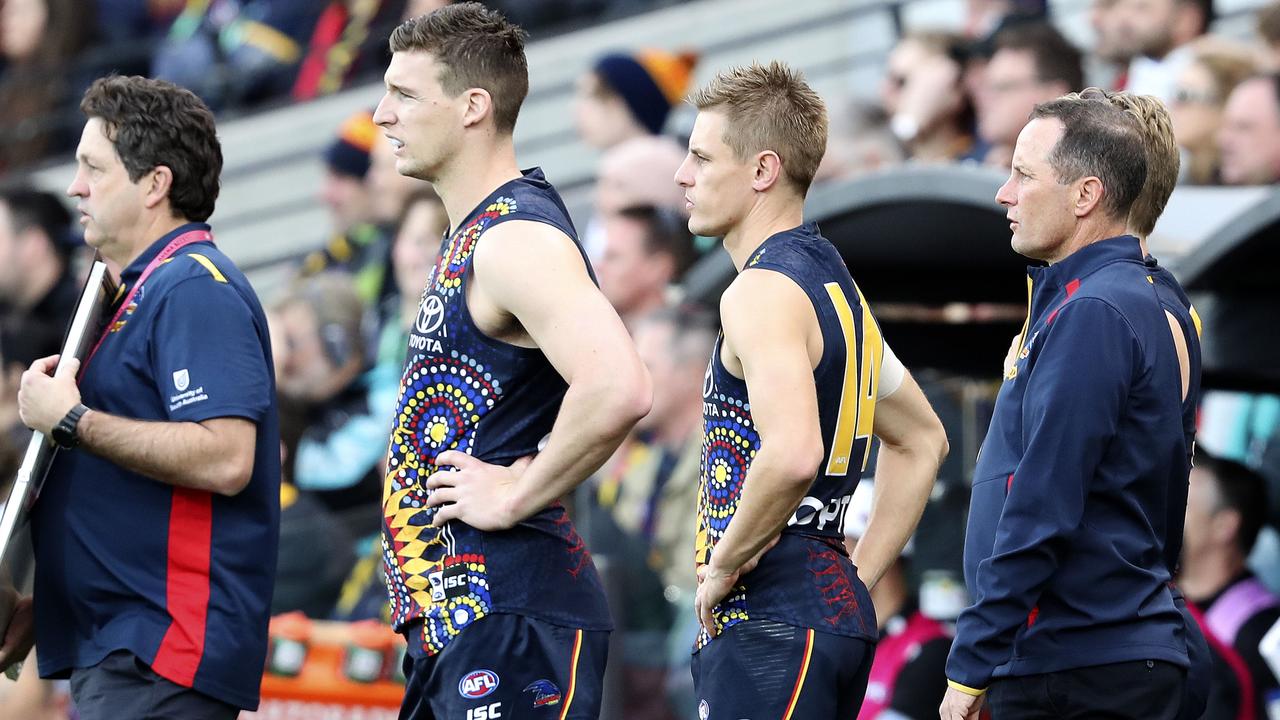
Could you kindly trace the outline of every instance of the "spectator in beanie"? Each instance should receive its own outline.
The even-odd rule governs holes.
[[[689,87],[697,56],[689,52],[677,53],[648,49],[631,54],[613,53],[601,57],[589,72],[579,78],[575,106],[575,120],[580,138],[589,146],[601,150],[612,147],[630,138],[661,133],[672,107],[682,101]]]

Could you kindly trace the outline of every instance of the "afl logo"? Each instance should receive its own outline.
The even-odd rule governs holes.
[[[433,294],[427,296],[420,306],[416,322],[416,328],[419,333],[430,335],[435,333],[443,323],[445,312],[444,304],[439,296]]]
[[[714,391],[714,378],[713,373],[715,358],[713,355],[707,366],[704,377],[703,392],[703,396],[704,400],[709,399]],[[719,351],[717,346],[716,351]]]
[[[497,674],[489,670],[479,669],[470,672],[463,676],[458,685],[458,691],[461,696],[468,699],[478,699],[486,697],[496,690],[499,684],[499,678]]]

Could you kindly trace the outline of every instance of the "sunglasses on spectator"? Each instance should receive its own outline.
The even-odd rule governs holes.
[[[1219,101],[1216,94],[1208,91],[1183,88],[1178,88],[1174,90],[1173,99],[1174,103],[1186,104],[1216,105]]]
[[[1027,79],[1002,81],[1000,82],[989,82],[986,84],[985,91],[993,94],[1004,94],[1036,86],[1041,85],[1042,81],[1037,78],[1031,78]]]

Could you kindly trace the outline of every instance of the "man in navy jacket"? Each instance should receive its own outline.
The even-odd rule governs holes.
[[[1107,103],[1069,97],[1038,105],[1016,143],[1011,176],[996,197],[1008,209],[1014,251],[1049,265],[1030,269],[1031,311],[1005,378],[975,472],[965,553],[966,581],[975,601],[960,617],[947,669],[949,687],[940,712],[944,720],[975,718],[988,694],[994,718],[1177,717],[1188,665],[1183,621],[1170,590],[1164,544],[1181,535],[1181,511],[1171,513],[1170,502],[1186,495],[1188,442],[1183,426],[1180,370],[1168,322],[1137,238],[1124,234],[1130,207],[1142,189],[1147,173],[1143,136],[1133,117]]]

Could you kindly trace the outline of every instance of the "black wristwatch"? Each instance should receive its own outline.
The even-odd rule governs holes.
[[[58,447],[65,449],[71,449],[77,446],[79,441],[77,434],[78,423],[83,415],[88,409],[84,404],[78,403],[55,425],[51,432],[51,438]]]

